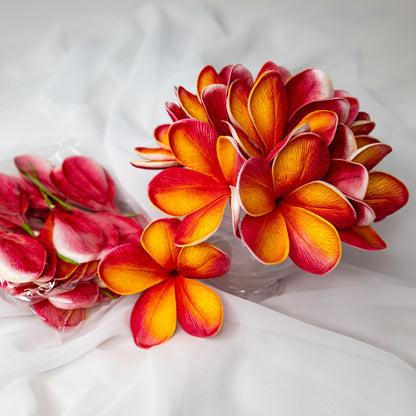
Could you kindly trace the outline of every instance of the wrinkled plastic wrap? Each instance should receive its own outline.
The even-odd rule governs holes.
[[[41,149],[35,153],[19,155],[2,163],[0,173],[2,188],[0,192],[0,279],[1,291],[7,299],[24,307],[28,307],[49,325],[60,330],[76,327],[86,319],[88,310],[118,298],[119,295],[106,288],[98,276],[99,260],[112,248],[122,244],[139,242],[141,231],[148,221],[142,209],[135,203],[127,199],[106,170],[90,158],[80,155],[76,148],[67,143],[57,146]]]

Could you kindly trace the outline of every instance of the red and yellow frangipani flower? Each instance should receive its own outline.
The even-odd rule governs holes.
[[[99,276],[106,286],[116,293],[126,295],[142,292],[131,313],[131,329],[136,345],[147,348],[166,342],[175,332],[177,319],[185,331],[194,336],[207,337],[214,335],[220,330],[223,318],[223,311],[220,299],[214,291],[195,279],[213,278],[224,275],[230,267],[230,260],[228,256],[211,244],[203,243],[188,247],[178,248],[174,243],[180,220],[173,218],[162,218],[151,222],[144,230],[141,239],[141,245],[129,244],[122,245],[109,252],[101,261],[99,267]]]
[[[341,243],[336,227],[347,228],[355,222],[356,216],[354,209],[345,196],[333,186],[320,180],[325,174],[329,165],[329,152],[323,139],[314,134],[304,133],[290,141],[276,156],[271,167],[263,158],[251,158],[246,162],[241,170],[238,183],[238,189],[242,205],[246,213],[241,224],[241,234],[244,242],[250,250],[260,261],[269,264],[282,262],[289,256],[297,266],[311,273],[322,274],[332,270],[337,264],[341,255]]]
[[[238,172],[245,160],[238,150],[232,139],[221,135],[218,139],[218,134],[214,128],[202,121],[186,119],[173,123],[169,133],[170,146],[175,157],[185,168],[174,167],[161,172],[153,178],[148,187],[148,196],[153,205],[166,214],[177,217],[185,217],[179,226],[175,239],[175,245],[184,246],[200,242],[216,231],[219,226],[227,203],[230,197],[234,223],[238,224],[239,212],[239,206],[233,195],[237,179]]]

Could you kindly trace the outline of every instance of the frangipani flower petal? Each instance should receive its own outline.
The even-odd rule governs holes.
[[[375,212],[377,219],[380,219],[395,212],[406,204],[409,198],[409,194],[407,188],[403,183],[393,176],[384,172],[373,171],[369,173],[369,181],[366,196],[365,194],[364,202],[368,204]]]
[[[91,281],[86,283],[77,285],[73,290],[52,296],[48,298],[51,304],[57,308],[71,310],[90,306],[95,304],[99,297],[99,289],[96,283]]]
[[[279,206],[283,214],[286,221],[290,244],[290,257],[297,266],[306,271],[316,274],[323,274],[328,272],[334,268],[339,262],[341,255],[341,244],[339,236],[333,225],[321,217],[301,207],[295,207],[286,203],[280,202]]]
[[[228,85],[229,87],[234,81],[238,80],[242,81],[246,88],[250,91],[253,86],[254,82],[253,77],[251,73],[244,65],[240,64],[236,64],[231,67],[231,68],[229,76]]]
[[[104,243],[103,232],[85,216],[80,214],[73,214],[58,210],[53,211],[53,244],[58,253],[78,263],[84,263],[95,259],[102,249]]]
[[[262,153],[259,149],[251,140],[241,129],[234,125],[228,122],[228,126],[230,133],[234,140],[238,143],[243,154],[247,157],[261,157]]]
[[[214,233],[218,228],[221,222],[226,205],[230,195],[229,193],[228,195],[220,197],[184,218],[178,228],[175,240],[175,244],[179,246],[185,246],[198,243],[204,240]]]
[[[229,133],[226,122],[228,122],[227,105],[227,86],[220,84],[216,84],[214,85],[210,85],[205,88],[202,93],[201,100],[210,122],[215,128],[219,134],[227,134]]]
[[[202,208],[216,200],[220,197],[225,195],[230,196],[230,191],[229,186],[218,182],[206,175],[191,170],[180,168],[172,168],[161,172],[153,178],[148,187],[148,196],[153,205],[165,213],[169,215],[180,217],[196,211]]]
[[[29,205],[29,199],[27,194],[20,192],[16,181],[8,175],[0,173],[0,218],[8,223],[10,222],[10,226],[15,226],[13,225],[21,226],[27,221],[25,215]]]
[[[359,112],[359,106],[360,106],[359,102],[356,98],[351,96],[350,93],[344,90],[334,90],[334,97],[341,97],[345,99],[349,102],[350,107],[348,116],[347,120],[343,123],[349,126],[356,119]]]
[[[289,253],[289,242],[286,224],[284,217],[279,209],[275,209],[269,213],[260,217],[253,217],[249,215],[244,216],[241,223],[241,233],[242,239],[254,256],[263,263],[270,264],[280,263],[286,259]]]
[[[324,71],[317,69],[307,69],[289,78],[285,85],[287,93],[289,105],[289,114],[293,114],[295,110],[312,101],[325,100],[333,97],[334,93],[334,90],[332,82],[329,76]]]
[[[164,268],[158,263],[150,257],[148,253],[140,246],[131,244],[125,244],[115,248],[106,255],[101,261],[99,265],[98,272],[100,278],[106,286],[116,293],[123,295],[127,295],[137,293],[163,282],[169,278],[169,271]]]
[[[215,246],[207,243],[202,243],[188,247],[184,247],[180,252],[178,260],[178,271],[182,276],[186,277],[199,279],[219,277],[227,273],[230,267],[231,262],[229,257]]]
[[[356,135],[355,138],[357,146],[357,148],[360,148],[365,146],[369,144],[378,143],[380,143],[380,140],[371,136],[367,135]]]
[[[169,144],[168,131],[170,124],[163,124],[158,126],[157,126],[154,131],[154,136],[155,140],[159,146],[163,149],[170,150]]]
[[[182,108],[187,115],[193,119],[200,120],[206,123],[209,123],[209,121],[204,108],[197,96],[189,92],[184,88],[180,86],[177,90],[177,95]]]
[[[135,148],[136,153],[141,157],[147,160],[156,161],[176,161],[170,150],[159,148],[152,148],[139,147]]]
[[[224,84],[224,82],[217,72],[212,66],[208,65],[203,68],[200,72],[197,79],[197,93],[200,100],[201,100],[202,91],[208,86],[214,84]]]
[[[227,106],[229,116],[232,123],[243,131],[248,139],[249,144],[248,148],[254,147],[254,148],[259,150],[262,154],[265,154],[265,146],[258,134],[255,126],[249,112],[248,103],[250,92],[242,80],[236,80],[230,85],[228,93]]]
[[[371,207],[362,201],[362,200],[349,197],[349,200],[355,209],[357,218],[353,226],[360,227],[364,227],[374,222],[376,218],[374,211]]]
[[[176,280],[177,318],[183,329],[188,333],[197,337],[207,337],[215,335],[220,330],[223,319],[223,310],[220,298],[212,289],[199,282],[181,277]]]
[[[87,315],[85,307],[83,308],[72,310],[68,310],[57,308],[50,303],[46,298],[45,300],[32,304],[32,307],[38,316],[47,324],[59,330],[64,330],[67,328],[75,327],[85,320]]]
[[[359,163],[365,166],[369,171],[375,167],[384,157],[392,151],[392,149],[389,145],[382,143],[373,143],[361,147],[350,156],[350,160],[354,162]]]
[[[297,136],[284,147],[275,157],[272,167],[272,172],[276,197],[286,194],[300,186],[308,182],[321,179],[327,170],[329,165],[329,154],[327,146],[323,140],[318,136],[312,133],[304,133]]]
[[[277,72],[270,71],[263,74],[257,81],[251,90],[248,102],[248,106],[251,117],[257,131],[266,150],[266,154],[270,151],[282,140],[288,116],[288,103],[285,88]]]
[[[26,174],[33,176],[43,184],[48,190],[53,191],[56,189],[52,182],[50,176],[53,166],[47,159],[40,156],[34,155],[22,155],[14,158],[14,162],[16,166],[23,175],[27,178]]]
[[[262,158],[250,158],[243,166],[240,172],[238,184],[238,190],[242,206],[246,212],[252,216],[262,216],[272,211],[275,207],[276,196],[273,183],[272,171],[269,164]]]
[[[165,105],[166,110],[168,114],[172,120],[174,122],[188,117],[188,116],[185,112],[180,106],[175,103],[171,102],[166,102]]]
[[[28,235],[7,233],[0,230],[0,268],[1,278],[13,283],[25,283],[33,281],[42,275],[46,265],[47,256],[47,252],[44,246],[34,238]]]
[[[181,220],[174,218],[162,218],[154,221],[149,224],[142,233],[141,242],[143,247],[151,257],[163,267],[167,269],[175,269],[177,262],[180,249],[174,245],[174,241],[177,230]]]
[[[338,124],[336,132],[334,138],[329,146],[329,150],[332,158],[347,159],[353,153],[357,150],[357,144],[355,136],[352,132],[346,125],[342,124]]]
[[[222,172],[227,183],[233,186],[236,185],[239,172],[245,161],[246,160],[239,150],[236,142],[231,137],[219,136],[217,143],[217,153],[218,159]]]
[[[186,119],[177,122],[172,125],[169,131],[169,136],[170,146],[173,154],[181,164],[197,172],[216,178],[222,179],[222,175],[219,166],[216,153],[216,146],[218,134],[212,126],[197,120]]]
[[[73,156],[66,158],[62,164],[62,172],[66,179],[77,191],[95,201],[103,206],[103,210],[117,211],[117,207],[115,206],[113,201],[115,192],[115,186],[114,182],[107,172],[98,164],[90,158],[83,156]]]
[[[282,197],[282,201],[292,206],[301,207],[318,215],[328,221],[336,227],[342,228],[346,228],[352,225],[356,221],[356,216],[354,208],[342,194],[335,187],[320,181],[316,181],[305,184],[293,191],[289,194]]]
[[[288,69],[283,66],[279,66],[274,63],[275,62],[267,61],[262,67],[259,72],[256,80],[264,73],[270,71],[274,71],[278,72],[280,76],[283,83],[285,84],[288,79],[290,78],[291,74],[291,73]]]
[[[353,226],[349,228],[340,230],[338,231],[342,241],[352,246],[365,250],[371,250],[369,251],[380,250],[386,248],[386,244],[372,227],[368,225],[363,227]]]
[[[367,189],[368,181],[368,173],[364,166],[358,163],[348,161],[341,159],[332,159],[328,170],[324,178],[325,181],[335,186],[346,195],[350,197],[363,200]]]
[[[309,124],[310,128],[310,132],[319,135],[325,142],[328,146],[332,142],[338,125],[338,118],[337,114],[331,111],[322,110],[318,110],[308,114],[301,120],[297,127],[299,127],[307,123]]]
[[[288,126],[287,130],[291,130],[297,125],[301,122],[301,120],[311,113],[324,110],[335,113],[337,115],[339,123],[343,123],[347,120],[350,108],[350,104],[346,99],[342,98],[331,98],[326,100],[316,101],[311,102],[301,107],[293,114],[291,116],[288,122]]]
[[[358,120],[360,121],[355,121],[349,126],[352,131],[355,135],[368,135],[375,127],[375,122],[370,120]]]
[[[177,167],[182,165],[174,159],[175,160],[157,161],[131,161],[132,166],[139,168],[146,169],[150,169],[157,170],[164,169],[172,167]]]
[[[132,311],[130,321],[131,329],[134,341],[139,347],[148,348],[162,343],[168,340],[174,334],[176,327],[177,317],[175,291],[175,278],[146,290],[137,301]]]

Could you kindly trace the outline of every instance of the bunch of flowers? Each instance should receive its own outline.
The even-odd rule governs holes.
[[[114,182],[106,170],[89,158],[82,156],[70,156],[59,166],[53,166],[45,157],[25,155],[14,158],[18,173],[14,175],[0,174],[0,285],[5,292],[17,301],[26,302],[39,317],[51,326],[61,330],[76,326],[86,318],[87,309],[119,296],[107,288],[98,278],[97,271],[100,259],[113,248],[126,243],[139,243],[144,218],[123,216],[114,201],[116,190]]]
[[[148,196],[153,205],[170,216],[183,218],[176,231],[174,244],[179,247],[188,247],[206,240],[220,225],[226,205],[230,202],[234,232],[261,263],[272,264],[283,262],[288,256],[300,268],[313,274],[323,274],[332,270],[341,259],[341,241],[364,250],[380,250],[387,246],[372,225],[403,207],[408,199],[408,192],[404,184],[392,175],[373,169],[393,149],[370,135],[375,125],[368,114],[360,110],[358,100],[345,91],[335,89],[329,75],[318,69],[308,69],[293,75],[283,67],[268,61],[255,77],[241,64],[227,66],[218,73],[212,66],[204,67],[197,78],[196,95],[181,87],[175,89],[179,104],[167,103],[166,108],[173,123],[158,126],[154,133],[158,148],[136,148],[137,153],[145,160],[132,162],[137,168],[162,169],[149,183]]]

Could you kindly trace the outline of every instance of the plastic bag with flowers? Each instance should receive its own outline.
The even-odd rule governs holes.
[[[86,319],[88,309],[118,297],[98,279],[97,270],[100,259],[113,248],[126,243],[138,243],[143,229],[148,220],[137,206],[134,213],[125,212],[128,207],[114,181],[105,169],[88,157],[72,154],[62,160],[62,153],[68,153],[68,149],[53,149],[51,159],[36,155],[21,155],[14,158],[15,173],[0,173],[0,286],[9,299],[28,306],[47,324],[60,330],[75,327]]]

